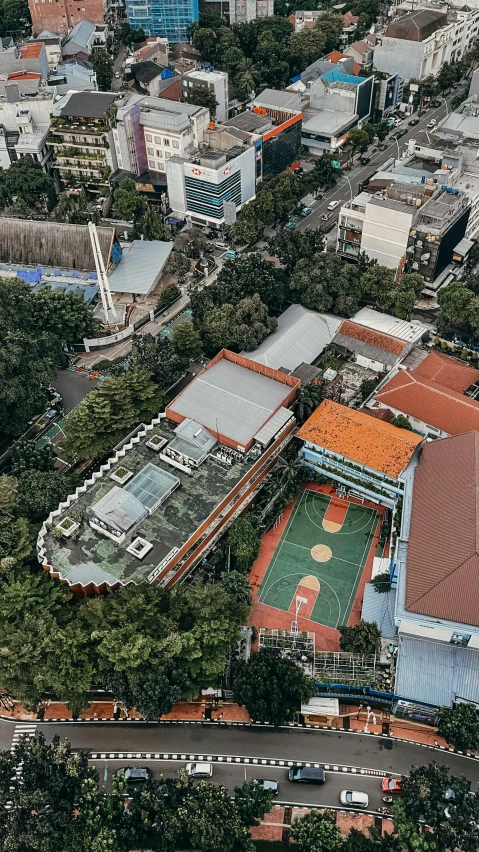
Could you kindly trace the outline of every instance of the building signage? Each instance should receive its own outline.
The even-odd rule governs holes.
[[[201,170],[198,168],[193,168],[191,173],[197,176],[198,176],[202,174]]]

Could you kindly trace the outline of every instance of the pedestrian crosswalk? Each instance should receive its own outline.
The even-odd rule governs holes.
[[[34,738],[37,726],[36,724],[26,724],[17,724],[15,727],[12,739],[12,743],[10,751],[13,753],[16,746],[22,737],[25,737],[30,739]]]

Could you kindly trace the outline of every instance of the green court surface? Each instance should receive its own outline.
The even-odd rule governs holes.
[[[334,629],[347,622],[363,570],[370,552],[379,516],[375,510],[352,503],[346,503],[347,511],[342,524],[334,523],[334,514],[331,521],[324,521],[331,497],[309,490],[305,490],[296,503],[261,584],[258,597],[259,602],[291,614],[293,621],[297,614]]]

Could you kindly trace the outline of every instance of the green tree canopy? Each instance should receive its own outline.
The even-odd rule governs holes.
[[[12,205],[14,197],[19,201],[23,202],[29,213],[36,210],[42,212],[53,210],[57,202],[57,196],[54,182],[52,177],[44,172],[40,163],[34,161],[31,155],[24,155],[17,161],[12,163],[7,170],[0,169],[0,207],[4,208]]]
[[[113,198],[114,211],[116,216],[126,221],[132,221],[138,226],[145,216],[147,212],[148,206],[144,197],[137,191],[135,183],[131,178],[124,178],[121,182],[118,188],[114,191]]]
[[[193,326],[191,322],[185,321],[177,324],[174,328],[173,345],[179,358],[188,362],[196,360],[200,358],[203,351],[202,343],[200,334]]]
[[[139,227],[144,239],[150,241],[155,240],[166,241],[170,241],[172,237],[171,228],[163,222],[157,212],[150,208],[149,208],[142,218]]]
[[[113,77],[113,61],[109,53],[106,49],[100,49],[93,52],[90,58],[92,66],[97,78],[97,83],[99,91],[110,91]]]
[[[373,655],[378,649],[381,634],[376,622],[367,622],[362,620],[356,625],[352,626],[342,625],[338,628],[340,633],[340,647],[342,651],[364,655]]]
[[[73,492],[81,482],[78,477],[64,475],[59,472],[31,470],[24,472],[20,477],[16,505],[16,513],[34,523],[44,520],[52,510],[58,507],[59,503],[65,499],[68,494]]]
[[[174,251],[170,256],[168,264],[168,271],[177,276],[178,282],[184,282],[186,275],[190,270],[191,264],[189,260],[183,252],[179,251]]]
[[[479,717],[476,709],[472,704],[461,703],[452,708],[441,707],[438,712],[438,733],[442,737],[451,745],[461,751],[477,751],[479,748]]]
[[[315,693],[315,686],[313,680],[305,675],[300,667],[290,660],[283,658],[276,649],[264,648],[252,654],[248,661],[242,661],[237,664],[234,675],[234,699],[239,705],[244,705],[253,720],[267,722],[276,726],[282,725],[294,719],[295,712],[299,712],[302,702],[307,702]]]
[[[132,349],[132,359],[134,364],[147,372],[162,391],[165,391],[183,375],[187,365],[187,359],[179,356],[172,341],[168,338],[160,335],[154,337],[150,335],[133,336]]]
[[[194,85],[188,89],[187,102],[202,107],[206,107],[213,118],[216,114],[216,109],[218,105],[214,92],[209,89],[208,87],[200,85]]]
[[[291,825],[291,836],[298,845],[299,852],[339,852],[344,844],[344,839],[339,828],[336,824],[336,818],[334,812],[327,810],[321,812],[317,810],[311,810],[308,814],[294,819]]]
[[[391,424],[399,428],[405,429],[411,431],[412,431],[412,427],[407,417],[401,414],[399,414],[392,419]]]
[[[96,459],[108,452],[138,423],[150,421],[162,407],[162,394],[145,371],[139,368],[135,368],[120,376],[106,379],[85,397],[81,403],[70,414],[65,423],[65,448],[68,454],[77,459]]]
[[[229,547],[235,568],[242,573],[248,573],[259,553],[261,540],[258,533],[249,520],[247,515],[237,519],[232,525],[227,535],[227,543]]]

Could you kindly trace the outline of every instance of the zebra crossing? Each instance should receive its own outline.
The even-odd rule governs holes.
[[[15,727],[12,739],[12,743],[10,751],[13,753],[16,746],[22,737],[26,737],[30,739],[34,739],[37,726],[36,724],[28,724],[17,724]]]

